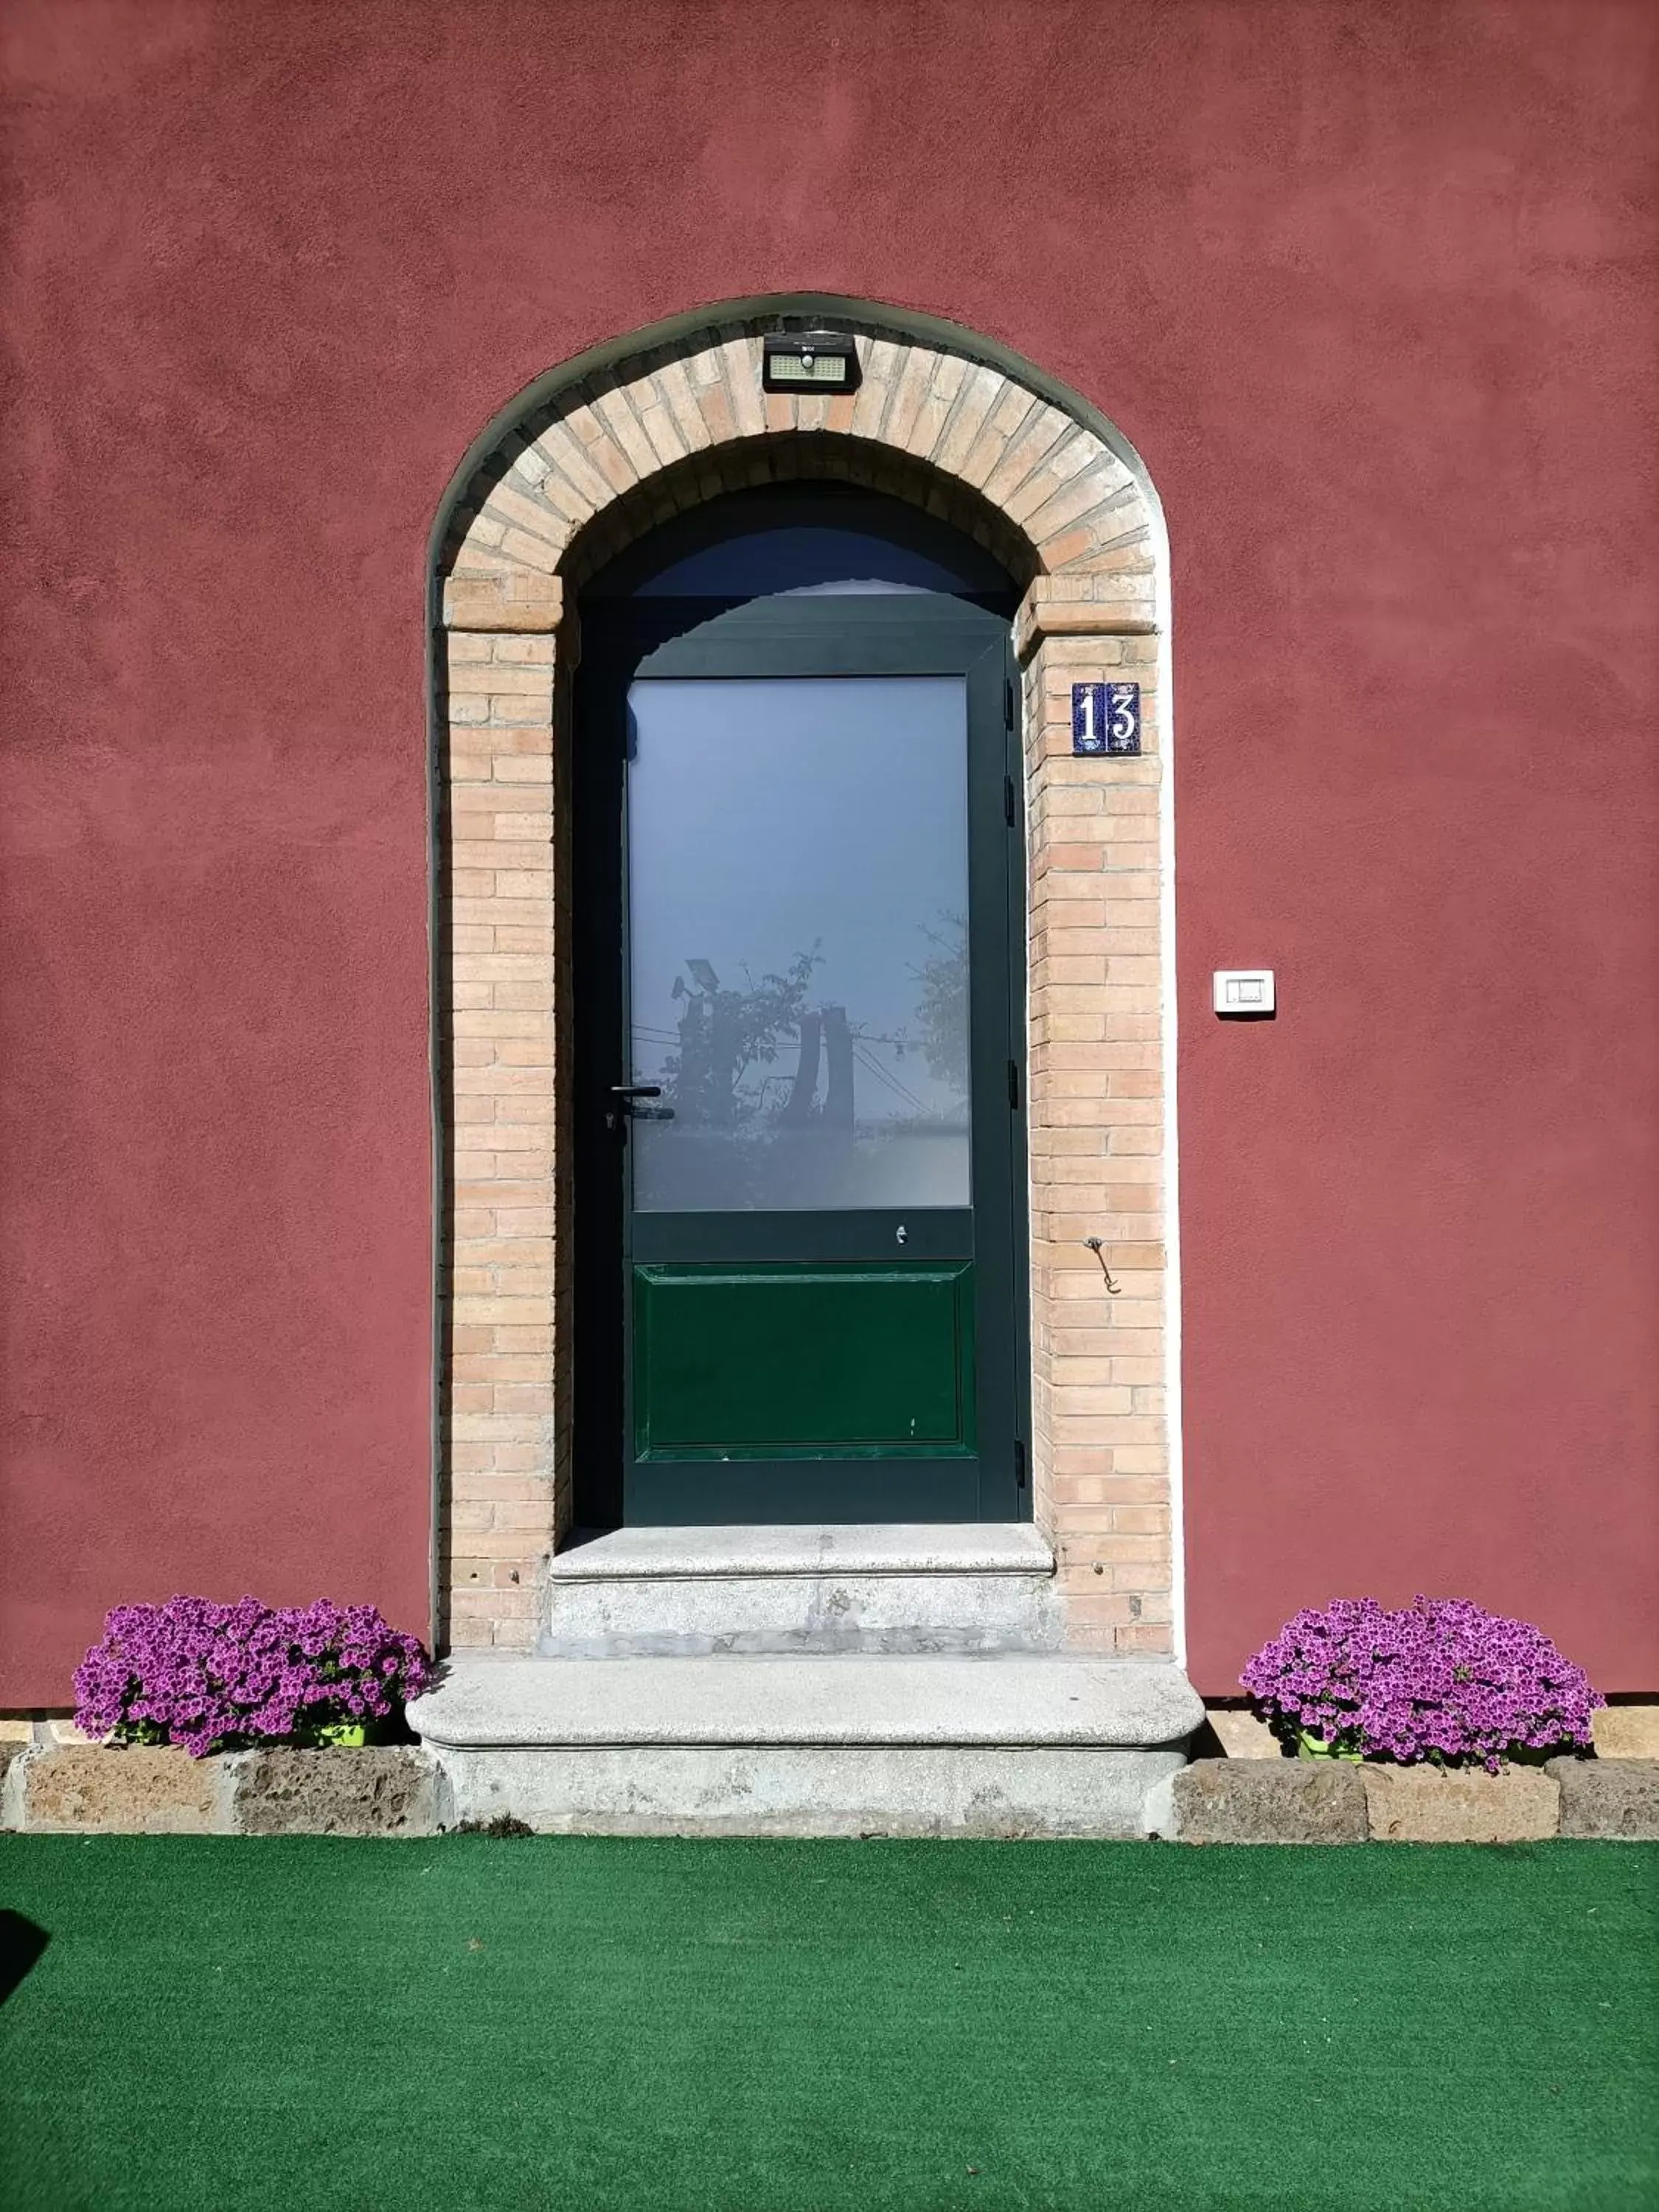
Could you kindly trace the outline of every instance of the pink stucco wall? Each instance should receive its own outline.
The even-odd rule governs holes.
[[[54,1704],[107,1603],[175,1589],[374,1597],[411,1626],[426,1620],[429,1304],[422,576],[432,514],[466,444],[519,386],[585,346],[705,301],[807,289],[891,301],[984,331],[1089,397],[1135,441],[1165,501],[1175,555],[1189,1633],[1200,1685],[1224,1691],[1249,1646],[1296,1605],[1341,1592],[1460,1591],[1539,1619],[1612,1688],[1659,1685],[1652,1592],[1659,1468],[1659,1030],[1652,114],[1659,18],[1642,0],[1060,0],[852,5],[402,0],[12,0],[1,25],[11,169],[0,288],[9,343],[0,1190],[0,1705]],[[1279,1020],[1226,1028],[1207,1012],[1209,969],[1257,962],[1279,971]]]

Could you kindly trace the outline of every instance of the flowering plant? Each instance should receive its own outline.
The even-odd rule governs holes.
[[[380,1721],[428,1684],[431,1668],[417,1639],[392,1630],[373,1605],[343,1607],[324,1599],[306,1608],[270,1608],[251,1596],[230,1606],[179,1595],[163,1604],[116,1607],[106,1615],[103,1641],[91,1649],[76,1672],[76,1722],[87,1733],[125,1742],[179,1744],[194,1757],[258,1743],[316,1736],[325,1729]]]
[[[1323,1609],[1301,1611],[1249,1660],[1240,1680],[1276,1734],[1308,1756],[1373,1757],[1449,1765],[1478,1762],[1494,1772],[1504,1758],[1534,1758],[1549,1750],[1589,1747],[1589,1712],[1604,1703],[1582,1668],[1568,1661],[1539,1629],[1460,1600],[1431,1600],[1419,1595],[1410,1607],[1390,1612],[1374,1599],[1337,1600]]]

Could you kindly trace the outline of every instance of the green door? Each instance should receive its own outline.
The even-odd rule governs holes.
[[[639,1523],[962,1521],[1020,1517],[1027,1509],[1024,1395],[1022,1027],[1013,948],[1020,891],[1008,625],[973,604],[920,592],[902,597],[775,597],[714,611],[629,606],[586,615],[576,732],[578,1468],[583,1517]]]

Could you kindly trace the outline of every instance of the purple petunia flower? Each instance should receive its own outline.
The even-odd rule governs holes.
[[[1419,1595],[1411,1607],[1390,1612],[1374,1599],[1338,1600],[1322,1609],[1301,1611],[1248,1662],[1240,1680],[1279,1737],[1319,1753],[1444,1764],[1479,1763],[1494,1772],[1505,1756],[1590,1746],[1590,1712],[1606,1701],[1540,1629],[1462,1600],[1431,1600]]]
[[[380,1719],[428,1686],[430,1664],[417,1638],[392,1630],[374,1606],[342,1607],[324,1599],[306,1608],[269,1608],[250,1596],[229,1606],[179,1595],[163,1604],[115,1607],[106,1618],[104,1640],[89,1650],[75,1674],[77,1723],[89,1734],[125,1741],[177,1743],[195,1756],[313,1733],[321,1727]]]

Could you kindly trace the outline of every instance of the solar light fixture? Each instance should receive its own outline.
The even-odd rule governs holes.
[[[854,390],[859,380],[859,366],[854,337],[848,333],[817,330],[765,336],[763,354],[763,389],[770,392],[810,389],[829,392]]]

